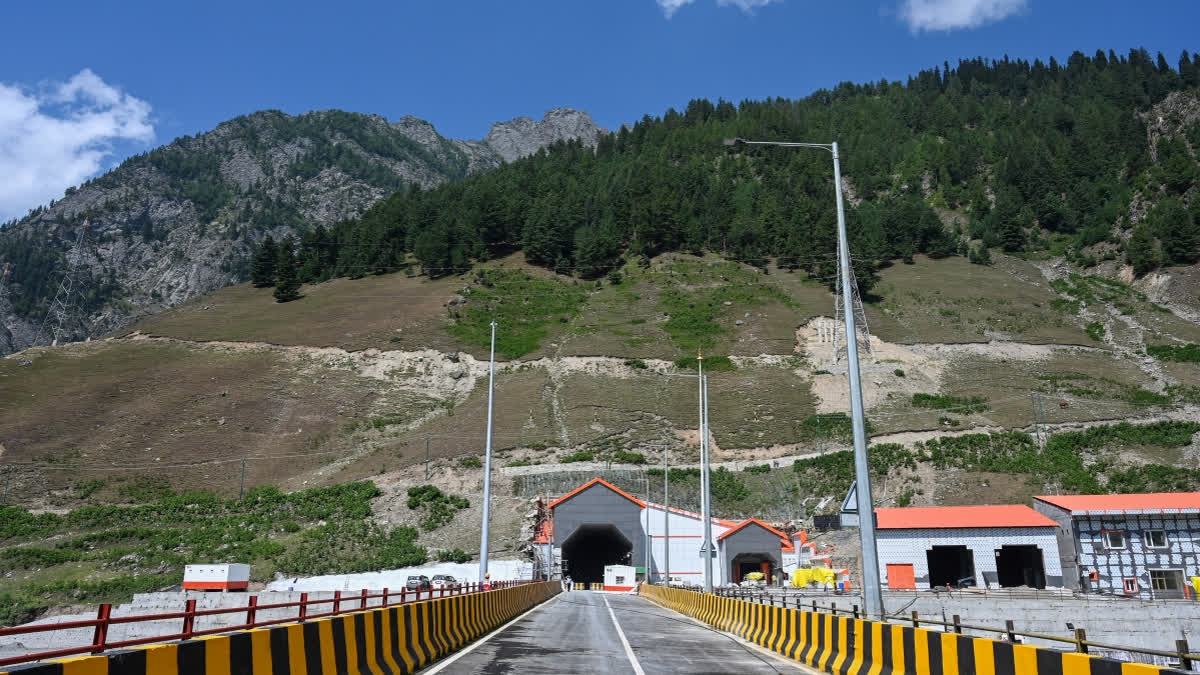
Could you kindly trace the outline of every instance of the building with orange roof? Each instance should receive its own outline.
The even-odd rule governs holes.
[[[1135,597],[1170,599],[1192,597],[1191,578],[1200,574],[1200,492],[1103,495],[1035,496],[1033,508],[1056,523],[1062,565],[1068,587],[1080,590]]]
[[[703,583],[704,560],[700,550],[703,543],[703,518],[698,513],[647,502],[600,478],[595,478],[548,504],[550,519],[540,522],[534,532],[533,543],[543,566],[558,561],[561,572],[577,583],[601,583],[604,578],[604,568],[616,565],[628,565],[637,568],[638,579],[651,579],[659,582],[669,577],[675,584],[698,585]],[[713,517],[712,522],[714,545],[714,586],[739,581],[746,572],[765,571],[769,578],[780,579],[786,577],[784,554],[796,554],[792,538],[767,524],[754,519],[736,522]],[[669,550],[670,570],[664,568]]]
[[[1055,521],[1025,505],[992,505],[988,506],[959,506],[880,508],[876,510],[878,553],[881,577],[889,589],[908,589],[969,586],[990,588],[1026,586],[1036,588],[1063,587],[1063,581]]]

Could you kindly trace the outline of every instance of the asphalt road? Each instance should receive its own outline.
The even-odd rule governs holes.
[[[753,675],[769,673],[799,673],[814,672],[749,646],[642,598],[631,595],[578,591],[559,595],[499,633],[460,654],[433,665],[425,672],[452,675],[548,674],[585,673],[592,675],[646,675],[735,673]]]

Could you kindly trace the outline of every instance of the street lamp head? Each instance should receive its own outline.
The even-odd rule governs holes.
[[[745,144],[745,140],[739,137],[737,138],[727,138],[722,141],[725,146],[739,146]]]

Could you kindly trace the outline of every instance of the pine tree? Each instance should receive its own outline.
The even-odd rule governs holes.
[[[1195,262],[1200,244],[1200,236],[1192,217],[1178,198],[1168,198],[1157,204],[1151,213],[1150,221],[1154,232],[1161,244],[1163,261],[1167,263],[1188,264]]]
[[[290,237],[284,240],[279,247],[278,258],[275,272],[276,278],[274,297],[280,303],[292,301],[301,297],[299,290],[301,284],[297,277],[295,260],[292,250]]]
[[[1140,276],[1154,269],[1159,263],[1159,257],[1155,247],[1154,239],[1149,229],[1144,223],[1135,227],[1129,240],[1126,244],[1126,253],[1127,261],[1134,269],[1135,274]]]
[[[984,265],[988,265],[992,264],[992,260],[989,249],[985,246],[981,245],[971,246],[969,254],[969,261],[974,264]]]
[[[251,278],[253,285],[260,288],[272,286],[275,282],[275,275],[278,256],[277,248],[273,238],[268,235],[263,241],[255,257],[252,265]]]

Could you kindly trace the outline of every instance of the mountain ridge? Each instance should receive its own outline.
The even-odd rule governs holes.
[[[356,216],[381,199],[413,184],[425,189],[490,170],[554,142],[577,137],[592,146],[605,132],[583,111],[555,107],[538,123],[526,118],[494,123],[487,134],[502,141],[450,139],[439,134],[432,123],[409,115],[392,122],[381,116],[332,110],[315,111],[293,116],[274,110],[259,111],[222,122],[206,133],[183,137],[125,161],[111,171],[67,190],[63,198],[32,209],[27,216],[0,227],[0,259],[15,265],[7,295],[0,296],[0,355],[50,341],[41,320],[72,255],[78,257],[86,289],[68,320],[67,332],[77,339],[98,335],[202,293],[245,279],[249,253],[264,236],[282,237]],[[86,216],[94,223],[80,252],[71,252],[76,230]]]

